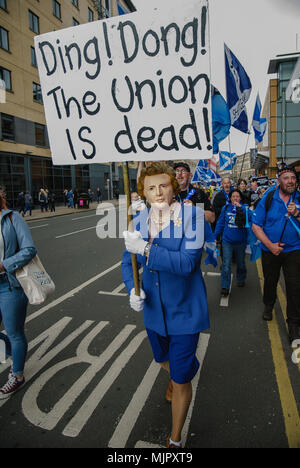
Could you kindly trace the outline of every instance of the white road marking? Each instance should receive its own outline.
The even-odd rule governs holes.
[[[86,321],[79,327],[69,335],[60,343],[47,353],[46,352],[48,348],[52,345],[55,340],[64,329],[73,319],[69,317],[65,317],[32,341],[29,346],[29,350],[34,349],[36,345],[42,342],[42,344],[32,356],[28,360],[26,363],[26,380],[27,384],[39,371],[53,359],[75,339],[89,327],[94,322],[90,321]],[[11,399],[0,401],[0,408],[8,401]]]
[[[184,448],[186,441],[191,420],[193,410],[195,402],[196,394],[197,389],[204,360],[207,351],[210,335],[208,334],[200,333],[200,337],[196,355],[199,361],[200,365],[198,372],[192,382],[193,393],[192,402],[191,402],[184,426],[182,432],[182,444]]]
[[[113,296],[124,297],[128,296],[128,294],[126,293],[118,293],[103,291],[99,291],[98,294],[103,295]]]
[[[161,449],[165,448],[164,446],[153,444],[147,443],[149,442],[142,441],[138,441],[135,446],[135,448],[140,448],[153,449],[157,449],[155,448]]]
[[[103,291],[99,291],[98,294],[104,295],[121,296],[128,296],[128,294],[127,293],[123,293],[119,292],[122,291],[125,287],[124,283],[121,283],[119,286],[112,291],[111,292]]]
[[[80,220],[92,217],[97,216],[97,213],[94,214],[86,216],[83,216],[70,219],[72,220]]]
[[[50,224],[45,224],[43,225],[42,225],[30,227],[30,229],[34,229],[48,226]]]
[[[28,316],[26,323],[30,322],[32,320],[41,315],[50,309],[56,306],[66,300],[72,297],[76,294],[81,291],[88,286],[99,279],[112,271],[117,268],[121,265],[121,261],[120,261],[101,273],[93,277],[84,283],[73,289],[59,298],[53,301],[47,305],[43,307],[34,313]]]
[[[93,229],[96,229],[97,227],[98,226],[93,226],[88,228],[87,228],[76,231],[58,236],[54,237],[57,239],[69,236],[80,233],[86,231]],[[101,226],[105,225],[106,224],[101,224]]]
[[[124,448],[140,414],[153,387],[157,377],[161,369],[159,365],[153,361],[147,371],[141,383],[137,389],[131,401],[123,415],[108,445],[109,448]],[[200,363],[200,367],[198,372],[192,382],[193,392],[193,396],[182,433],[182,437],[183,447],[186,442],[196,397],[196,393],[205,356],[207,351],[210,335],[202,333],[201,332],[196,355]],[[142,441],[138,441],[134,448],[161,448],[161,446]]]
[[[227,297],[221,297],[220,304],[221,307],[228,307],[229,305],[229,300],[232,287],[233,279],[233,275],[231,275],[231,281],[229,293]]]
[[[127,347],[118,357],[114,362],[103,378],[83,404],[80,409],[68,424],[63,432],[63,435],[71,437],[77,437],[109,389],[132,357],[145,339],[147,334],[146,331],[142,331],[134,338]]]
[[[53,430],[72,405],[98,373],[104,366],[114,355],[135,329],[136,325],[126,325],[123,329],[101,355],[97,356],[89,354],[88,349],[91,343],[94,339],[110,322],[100,322],[81,342],[76,351],[76,356],[57,363],[40,375],[28,389],[23,399],[23,410],[25,415],[30,422],[36,426],[48,430]],[[86,363],[91,364],[79,378],[64,394],[48,413],[40,410],[38,403],[39,395],[48,382],[59,372],[69,367],[81,363]],[[89,417],[87,416],[85,424]]]
[[[144,406],[159,373],[161,368],[154,360],[152,362],[139,386],[136,391],[132,399],[115,430],[113,435],[108,444],[108,448],[124,448],[129,437]]]

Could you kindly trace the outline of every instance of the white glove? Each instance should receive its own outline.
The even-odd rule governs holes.
[[[135,290],[134,287],[131,291],[130,296],[130,304],[131,308],[137,312],[139,312],[143,310],[144,305],[144,301],[146,297],[145,293],[141,288],[140,291],[140,296],[136,296],[135,294]]]
[[[146,206],[143,200],[134,200],[131,205],[132,209],[132,210],[134,213],[138,211],[139,212],[144,210],[145,208],[146,210]]]
[[[137,254],[144,255],[144,251],[146,246],[149,242],[144,241],[139,231],[134,231],[133,233],[128,231],[123,231],[123,236],[125,240],[125,244],[127,251],[133,254]]]

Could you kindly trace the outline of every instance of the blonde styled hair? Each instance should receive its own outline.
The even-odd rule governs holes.
[[[145,177],[163,174],[167,174],[170,178],[174,193],[174,196],[178,195],[181,190],[174,171],[173,168],[166,164],[161,162],[154,162],[149,165],[141,171],[141,174],[138,180],[137,189],[138,187],[138,194],[143,200],[147,200],[144,194],[144,185]]]

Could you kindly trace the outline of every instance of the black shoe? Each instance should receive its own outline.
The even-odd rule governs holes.
[[[298,324],[294,323],[290,323],[288,324],[288,328],[290,344],[292,344],[294,340],[296,340],[300,339],[300,327]]]
[[[239,282],[238,284],[237,282],[237,287],[245,287],[245,282]]]
[[[224,288],[222,288],[221,291],[221,296],[224,297],[228,297],[229,293],[229,290]]]
[[[264,312],[262,316],[263,320],[268,321],[272,321],[273,317],[273,307],[269,306],[265,306]]]

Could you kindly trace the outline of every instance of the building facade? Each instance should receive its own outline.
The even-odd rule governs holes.
[[[0,0],[0,186],[5,188],[10,206],[15,206],[18,193],[25,190],[30,192],[36,202],[39,189],[43,187],[55,192],[57,201],[61,200],[64,188],[77,188],[81,191],[85,191],[89,188],[95,189],[100,186],[104,196],[112,193],[110,185],[112,181],[115,191],[123,192],[121,169],[118,165],[105,164],[74,166],[53,166],[51,156],[34,46],[34,39],[36,35],[93,21],[106,17],[129,13],[135,9],[130,0]],[[131,169],[131,179],[135,180],[135,171]]]
[[[268,119],[268,139],[258,146],[259,151],[268,153],[269,157],[268,173],[269,177],[275,177],[277,170],[277,163],[283,160],[288,164],[298,167],[300,164],[300,103],[287,99],[286,92],[297,62],[300,56],[300,52],[289,54],[279,55],[269,63],[268,74],[277,74],[276,78],[270,80],[268,90],[263,108],[262,116]]]

